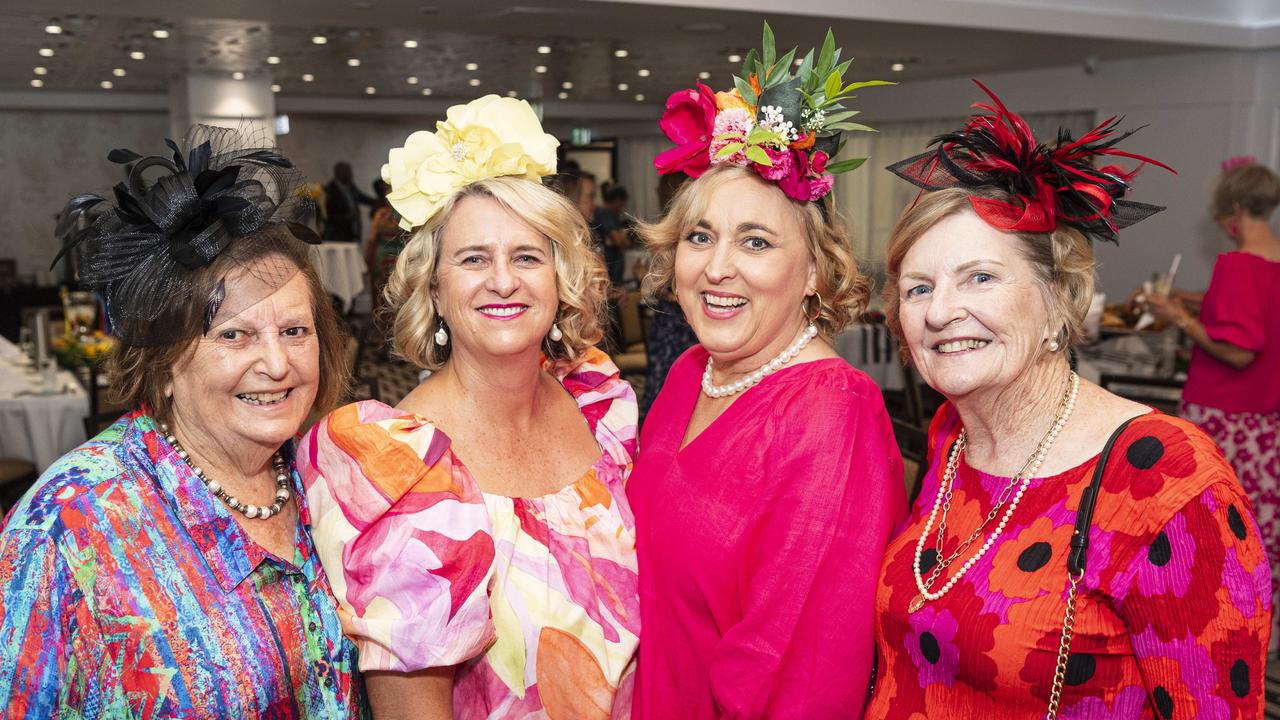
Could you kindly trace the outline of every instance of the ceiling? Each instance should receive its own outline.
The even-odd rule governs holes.
[[[0,14],[0,91],[33,91],[32,80],[39,80],[41,94],[63,91],[165,93],[171,79],[191,72],[236,73],[271,79],[283,97],[366,98],[370,87],[378,97],[421,98],[427,88],[435,98],[471,97],[484,92],[514,92],[526,98],[579,103],[655,103],[707,71],[712,87],[726,87],[737,66],[728,57],[758,45],[763,14],[734,10],[575,0],[548,0],[521,6],[482,0],[310,0],[225,0],[217,3],[116,1],[106,10],[100,0],[8,0]],[[1201,44],[969,28],[880,20],[833,19],[768,13],[781,47],[817,45],[830,24],[847,55],[856,56],[852,77],[903,80],[965,75],[1201,50]],[[64,29],[59,35],[44,31],[53,22]],[[154,30],[168,30],[168,39],[155,38]],[[39,56],[41,48],[52,49],[53,57]],[[130,59],[130,52],[143,52],[145,59]]]

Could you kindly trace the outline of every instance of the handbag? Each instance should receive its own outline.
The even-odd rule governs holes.
[[[1135,417],[1125,421],[1114,431],[1104,446],[1089,485],[1082,494],[1067,560],[1068,576],[1070,583],[1059,651],[1045,720],[1056,720],[1068,663],[1073,633],[1079,583],[1085,574],[1089,535],[1097,496],[1113,446]]]

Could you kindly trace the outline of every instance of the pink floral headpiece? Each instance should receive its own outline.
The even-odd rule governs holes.
[[[1224,160],[1221,164],[1221,171],[1225,173],[1235,169],[1258,164],[1257,158],[1252,155],[1245,155],[1241,156],[1234,156]]]
[[[840,136],[843,131],[873,131],[870,127],[849,121],[858,111],[847,110],[842,103],[855,97],[852,93],[866,87],[896,84],[879,80],[845,83],[843,77],[853,60],[839,61],[840,53],[830,29],[817,55],[810,49],[792,76],[796,48],[777,58],[773,31],[765,22],[761,52],[752,49],[744,61],[741,74],[734,78],[735,89],[719,93],[699,82],[693,88],[677,91],[669,97],[659,125],[676,146],[657,155],[654,163],[660,174],[682,172],[696,179],[713,165],[730,164],[751,167],[764,178],[777,183],[787,196],[802,203],[816,201],[830,193],[834,175],[861,167],[867,157],[831,162],[842,147]]]

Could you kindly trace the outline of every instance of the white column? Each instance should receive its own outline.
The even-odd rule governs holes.
[[[249,75],[240,81],[225,73],[193,73],[173,80],[170,85],[169,98],[171,131],[175,140],[182,138],[190,125],[198,123],[238,129],[250,137],[262,138],[262,145],[275,144],[275,98],[271,88],[271,78],[265,75]]]

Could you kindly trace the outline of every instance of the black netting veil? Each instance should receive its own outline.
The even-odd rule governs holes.
[[[115,186],[109,197],[83,193],[71,199],[61,212],[55,233],[64,244],[54,263],[73,248],[81,251],[80,281],[103,294],[114,334],[126,345],[165,345],[201,335],[273,293],[308,262],[304,243],[320,242],[309,226],[315,211],[311,197],[301,191],[306,180],[279,150],[233,129],[193,125],[181,145],[165,139],[171,154],[145,156],[121,148],[110,152],[107,159],[127,167],[127,179]]]

